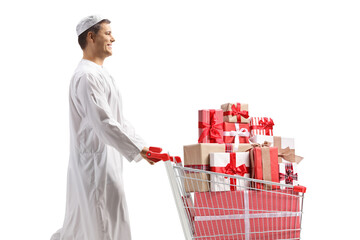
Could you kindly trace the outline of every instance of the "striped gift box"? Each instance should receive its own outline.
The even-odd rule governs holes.
[[[198,111],[198,118],[199,136],[198,143],[223,143],[223,111],[220,109],[204,109]]]
[[[251,137],[257,135],[264,135],[273,136],[273,129],[274,123],[272,119],[267,117],[251,117],[250,120],[250,135]]]

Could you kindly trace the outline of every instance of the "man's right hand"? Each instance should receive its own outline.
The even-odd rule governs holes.
[[[149,164],[154,165],[155,163],[155,162],[149,159],[148,158],[146,153],[150,150],[148,149],[150,148],[144,147],[141,152],[140,155],[141,153],[141,155]]]

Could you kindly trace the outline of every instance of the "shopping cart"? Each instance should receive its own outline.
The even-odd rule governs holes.
[[[165,165],[176,204],[186,240],[196,239],[200,240],[231,240],[235,239],[244,240],[262,239],[266,240],[285,239],[300,239],[301,224],[304,195],[307,189],[302,186],[295,186],[248,178],[237,175],[231,175],[184,167],[183,168],[180,157],[163,156],[161,160],[164,160]],[[195,191],[204,189],[205,185],[207,189],[218,190],[230,189],[230,191]],[[161,152],[158,148],[155,156]]]

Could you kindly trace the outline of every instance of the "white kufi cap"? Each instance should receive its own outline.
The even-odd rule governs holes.
[[[87,30],[91,27],[103,20],[106,19],[101,16],[97,15],[92,15],[87,17],[86,17],[81,20],[78,24],[76,28],[77,36],[78,36]]]

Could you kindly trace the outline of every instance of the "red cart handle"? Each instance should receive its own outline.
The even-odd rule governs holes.
[[[163,161],[167,161],[169,160],[173,162],[177,163],[181,162],[181,158],[177,156],[174,157],[170,156],[166,153],[161,153],[162,149],[163,148],[155,147],[149,147],[149,149],[146,153],[147,158],[154,162],[157,162],[161,160]]]
[[[306,193],[306,187],[298,185],[299,186],[294,186],[293,190],[296,192]]]
[[[161,153],[162,152],[162,148],[156,147],[149,147],[149,151],[157,153]]]
[[[149,159],[154,162],[157,162],[161,160],[163,161],[167,161],[170,160],[170,156],[169,155],[165,153],[161,153],[153,152],[149,150],[146,154],[148,159]]]
[[[170,159],[172,162],[179,163],[181,162],[181,158],[179,156],[175,156],[175,157],[170,156]]]

